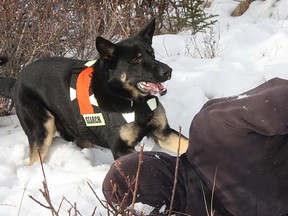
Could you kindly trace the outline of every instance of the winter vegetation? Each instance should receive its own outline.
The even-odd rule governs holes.
[[[39,58],[47,56],[63,56],[82,59],[94,59],[98,56],[94,45],[96,36],[100,35],[115,42],[131,35],[152,17],[157,17],[157,34],[153,40],[156,57],[173,68],[172,79],[167,82],[168,94],[160,98],[164,106],[171,126],[177,130],[181,126],[182,133],[188,137],[190,121],[208,99],[239,94],[274,77],[288,78],[288,0],[247,0],[239,1],[229,0],[189,1],[185,0],[173,1],[141,1],[125,0],[107,1],[79,0],[69,1],[3,0],[0,4],[0,54],[7,56],[10,60],[7,65],[0,67],[0,76],[17,77],[22,67]],[[39,164],[28,165],[29,150],[27,139],[13,110],[13,102],[2,97],[0,105],[2,116],[0,120],[0,215],[27,215],[31,216],[48,215],[130,215],[137,214],[148,215],[152,207],[139,203],[134,203],[130,210],[108,207],[101,190],[103,180],[113,160],[110,150],[97,147],[89,149],[81,149],[74,144],[56,136],[53,141],[52,148],[46,160]],[[143,139],[144,151],[161,151],[151,140]],[[136,178],[131,179],[127,178],[136,194],[137,190],[135,186]],[[167,206],[167,215],[172,214]],[[141,170],[141,158],[138,166]],[[137,149],[141,151],[141,145]]]

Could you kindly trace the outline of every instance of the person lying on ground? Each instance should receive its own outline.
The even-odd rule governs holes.
[[[149,215],[166,215],[165,209],[169,209],[170,203],[173,203],[173,212],[183,213],[194,216],[213,215],[209,213],[214,211],[214,216],[224,215],[245,216],[280,216],[288,215],[288,80],[274,78],[255,88],[240,95],[211,100],[206,103],[192,121],[189,132],[189,146],[187,152],[180,157],[175,198],[171,201],[171,196],[173,187],[176,158],[165,153],[157,152],[143,152],[136,202],[140,202],[155,207]],[[133,153],[121,158],[112,165],[103,182],[103,193],[108,203],[112,205],[121,204],[123,208],[129,207],[132,201],[132,194],[123,175],[131,178],[136,175],[138,164],[138,153]],[[119,171],[116,164],[120,164],[122,175]]]

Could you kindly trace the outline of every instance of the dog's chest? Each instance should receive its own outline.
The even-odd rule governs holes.
[[[152,118],[153,112],[157,107],[159,102],[157,98],[148,98],[145,102],[138,104],[131,104],[136,111],[129,113],[112,113],[105,112],[100,108],[96,98],[92,91],[90,87],[91,75],[93,71],[93,67],[88,67],[79,73],[73,73],[71,78],[70,87],[70,99],[73,107],[75,119],[76,119],[80,135],[83,137],[92,136],[91,133],[95,134],[96,130],[108,128],[113,128],[117,127],[137,121],[137,122],[148,123],[150,118]]]

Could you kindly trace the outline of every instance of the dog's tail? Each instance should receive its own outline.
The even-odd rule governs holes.
[[[12,78],[8,78],[0,77],[0,95],[5,97],[12,98],[13,98],[13,91],[15,84],[17,80]],[[0,56],[0,65],[6,64],[5,63],[9,60],[6,57],[2,56]]]

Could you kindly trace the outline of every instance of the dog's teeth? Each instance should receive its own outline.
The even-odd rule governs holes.
[[[142,81],[144,82],[141,82],[139,83],[141,87],[145,88],[146,87],[150,87],[151,86],[150,83],[146,82]]]

